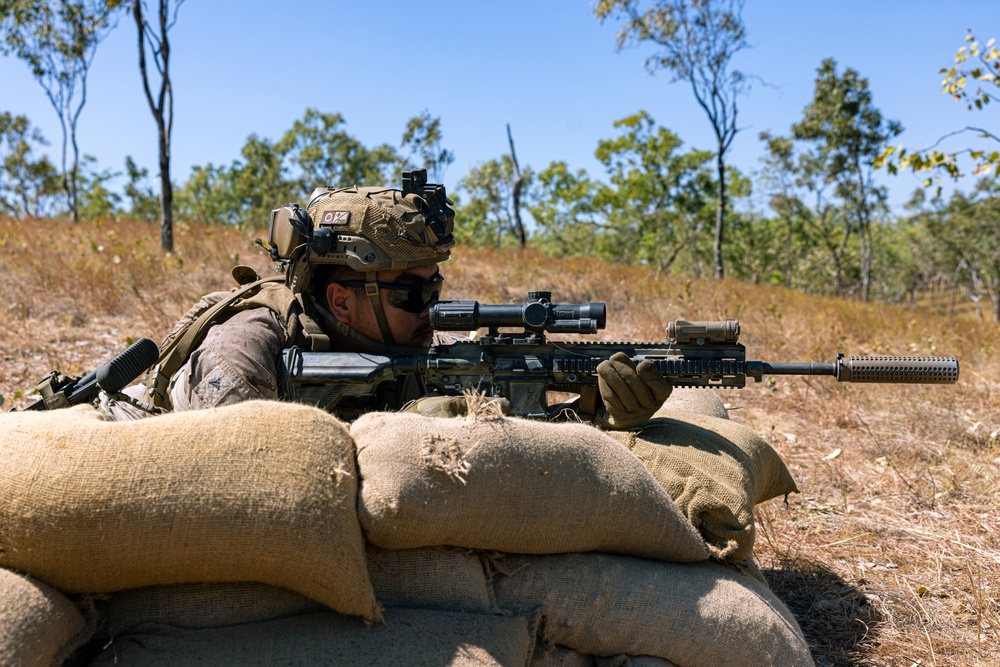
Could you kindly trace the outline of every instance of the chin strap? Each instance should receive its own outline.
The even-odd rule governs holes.
[[[313,301],[313,305],[318,315],[333,328],[335,339],[331,347],[338,350],[366,352],[388,356],[399,355],[418,355],[427,353],[426,348],[388,344],[376,341],[355,330],[345,323],[340,321],[324,307]]]
[[[373,308],[384,342],[390,345],[394,345],[395,341],[390,329],[379,295],[379,288],[375,271],[370,271],[366,273],[366,279],[365,290],[372,304]]]

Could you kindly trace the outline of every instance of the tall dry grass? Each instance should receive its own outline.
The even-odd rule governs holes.
[[[735,419],[763,434],[782,455],[802,490],[785,504],[776,500],[759,507],[756,554],[773,588],[795,612],[812,646],[818,665],[942,666],[1000,665],[1000,398],[1000,327],[970,319],[954,319],[924,311],[808,296],[777,288],[726,281],[699,281],[591,259],[552,259],[537,253],[460,248],[445,266],[447,297],[499,302],[522,301],[529,290],[548,289],[559,302],[606,301],[610,319],[601,339],[663,340],[665,323],[673,319],[740,319],[749,357],[769,361],[832,361],[836,352],[956,355],[962,363],[962,379],[955,386],[841,385],[832,378],[782,377],[721,393]],[[234,263],[249,263],[265,275],[273,270],[265,251],[251,245],[256,235],[229,229],[177,226],[177,252],[164,257],[157,248],[157,227],[142,222],[79,223],[0,220],[0,282],[6,326],[0,329],[0,387],[5,409],[25,406],[34,383],[53,367],[72,374],[86,373],[140,336],[160,337],[201,294],[234,285],[228,274]]]

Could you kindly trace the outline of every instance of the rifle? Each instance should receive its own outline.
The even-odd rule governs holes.
[[[348,397],[372,396],[379,384],[410,374],[421,375],[429,388],[452,396],[470,390],[511,401],[512,415],[540,419],[551,417],[547,391],[579,394],[579,411],[593,416],[599,404],[597,364],[622,351],[636,363],[649,359],[674,387],[743,388],[749,376],[759,383],[764,375],[829,375],[841,382],[951,384],[958,380],[959,364],[955,357],[897,356],[837,356],[833,363],[774,363],[747,360],[745,347],[738,342],[740,327],[738,320],[710,321],[671,321],[667,327],[667,343],[555,341],[546,338],[546,333],[593,334],[606,326],[605,303],[552,304],[550,292],[530,292],[526,303],[493,305],[470,301],[441,301],[430,307],[430,326],[437,331],[474,331],[486,327],[487,334],[469,340],[432,346],[426,354],[391,356],[350,352],[308,352],[295,347],[284,350],[279,362],[279,394],[282,398],[331,410]],[[501,332],[500,328],[520,328],[520,332]]]

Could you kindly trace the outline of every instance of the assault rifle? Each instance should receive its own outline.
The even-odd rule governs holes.
[[[475,339],[431,347],[425,355],[391,356],[348,352],[310,352],[295,348],[285,349],[279,363],[279,392],[282,398],[331,410],[348,397],[372,396],[379,384],[409,374],[421,375],[429,388],[444,394],[459,394],[468,389],[510,400],[513,415],[540,419],[549,417],[548,390],[579,394],[579,412],[595,415],[599,397],[596,367],[617,352],[625,352],[635,363],[649,359],[674,387],[745,387],[748,376],[759,382],[764,375],[829,375],[841,382],[948,384],[957,382],[960,366],[954,357],[899,356],[837,356],[833,363],[774,363],[747,360],[745,347],[738,342],[740,327],[737,320],[691,322],[679,320],[668,323],[666,343],[553,341],[546,338],[546,333],[593,334],[606,326],[605,303],[553,304],[549,292],[531,292],[524,304],[492,305],[471,301],[440,301],[431,307],[430,326],[437,331],[475,331],[485,327],[489,332]],[[521,329],[515,333],[501,332],[502,328]]]

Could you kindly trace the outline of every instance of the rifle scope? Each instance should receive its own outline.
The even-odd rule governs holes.
[[[519,327],[538,333],[543,331],[562,333],[595,333],[606,326],[606,307],[604,302],[593,302],[582,304],[554,304],[549,302],[549,292],[531,292],[528,301],[522,304],[482,304],[472,300],[440,301],[431,307],[429,317],[431,328],[440,331],[472,331],[480,328]]]

